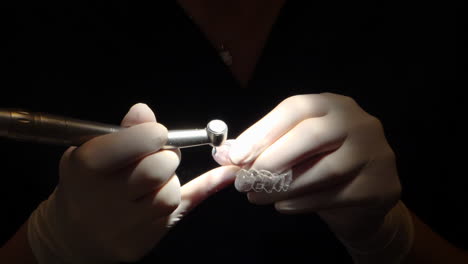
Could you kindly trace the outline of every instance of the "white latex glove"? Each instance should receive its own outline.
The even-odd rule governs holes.
[[[398,203],[401,189],[396,167],[394,153],[386,140],[382,126],[378,119],[363,111],[355,101],[348,97],[328,93],[294,96],[285,100],[263,118],[243,133],[236,139],[217,151],[214,157],[222,164],[239,164],[247,168],[264,169],[273,172],[282,172],[292,168],[293,180],[288,190],[279,192],[247,192],[248,200],[255,204],[273,204],[280,213],[293,214],[317,212],[341,241],[345,244],[357,263],[396,263],[404,257],[412,242],[412,224],[406,209],[402,204]]]
[[[198,177],[181,187],[178,178],[174,173],[180,161],[180,150],[160,150],[167,140],[167,129],[157,122],[153,113],[145,104],[138,104],[132,107],[121,123],[123,127],[130,127],[116,133],[95,138],[77,148],[72,146],[65,152],[60,163],[60,181],[54,193],[38,207],[29,219],[28,236],[33,251],[39,263],[112,263],[136,261],[145,255],[183,215],[212,194],[233,182],[235,173],[238,168],[234,166],[220,167]]]

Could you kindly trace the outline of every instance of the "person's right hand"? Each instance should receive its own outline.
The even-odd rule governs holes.
[[[212,194],[233,182],[237,166],[220,167],[196,178],[182,187],[175,173],[180,161],[180,150],[160,150],[167,140],[167,129],[157,122],[152,111],[145,104],[138,104],[132,107],[121,123],[126,128],[119,132],[95,138],[78,147],[70,147],[63,156],[60,165],[60,181],[55,191],[48,200],[43,203],[30,218],[29,231],[29,239],[33,250],[39,263],[99,263],[111,263],[123,261],[136,261],[145,255],[164,235],[168,229],[192,208]]]

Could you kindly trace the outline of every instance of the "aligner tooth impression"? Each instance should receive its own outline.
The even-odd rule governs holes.
[[[240,192],[245,192],[252,191],[259,192],[264,191],[268,193],[275,191],[279,192],[283,191],[287,191],[292,180],[292,170],[289,170],[283,173],[273,173],[267,170],[263,170],[249,169],[250,170],[240,169],[236,175],[235,188]]]

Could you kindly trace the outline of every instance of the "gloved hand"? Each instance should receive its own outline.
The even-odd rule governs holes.
[[[123,120],[121,125],[127,128],[115,133],[95,138],[77,148],[72,146],[64,154],[60,163],[60,176],[59,183],[52,195],[35,210],[28,221],[28,237],[33,251],[39,263],[117,263],[123,261],[136,261],[145,255],[183,215],[212,194],[233,182],[235,173],[238,168],[234,166],[220,167],[194,179],[181,187],[175,171],[180,161],[180,150],[160,150],[167,140],[167,129],[157,122],[153,113],[144,103],[133,106]]]
[[[385,137],[383,128],[378,119],[368,114],[351,98],[339,95],[326,93],[295,96],[286,99],[267,115],[243,133],[235,140],[219,149],[214,156],[221,164],[235,164],[258,170],[262,169],[277,173],[292,169],[293,179],[287,191],[267,193],[251,191],[247,193],[249,201],[255,204],[274,204],[279,213],[294,214],[317,212],[346,247],[357,263],[396,263],[402,259],[412,245],[412,224],[406,208],[399,201],[401,188],[395,162],[395,156]]]

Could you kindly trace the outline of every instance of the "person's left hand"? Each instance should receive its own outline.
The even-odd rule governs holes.
[[[229,150],[221,148],[215,156],[222,163],[230,159],[230,163],[242,165],[246,168],[263,169],[273,172],[282,172],[289,169],[293,170],[293,179],[287,191],[269,193],[261,192],[247,192],[249,202],[256,204],[273,204],[280,213],[294,214],[317,212],[339,238],[345,241],[361,240],[374,235],[380,227],[385,217],[398,201],[401,189],[396,167],[394,154],[385,137],[382,125],[378,119],[365,112],[353,99],[339,95],[326,93],[294,96],[286,99],[262,119],[248,129],[232,142]]]

